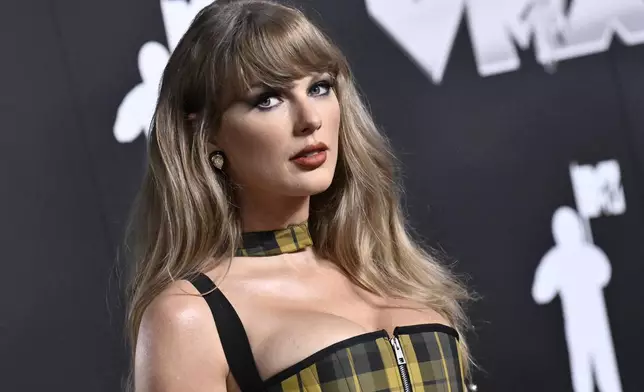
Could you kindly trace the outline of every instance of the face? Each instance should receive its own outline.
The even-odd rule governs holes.
[[[334,91],[332,77],[327,74],[315,74],[295,81],[287,88],[280,91],[260,86],[253,87],[246,96],[232,104],[223,114],[220,128],[217,133],[212,147],[224,152],[226,159],[224,169],[228,176],[246,192],[260,192],[290,196],[309,196],[326,190],[331,185],[337,161],[340,118],[340,107]]]

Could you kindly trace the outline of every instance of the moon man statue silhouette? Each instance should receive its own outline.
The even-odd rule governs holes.
[[[552,231],[556,244],[542,259],[536,271],[532,292],[534,300],[539,304],[550,303],[558,294],[561,301],[574,392],[594,392],[595,383],[601,392],[622,392],[603,291],[611,278],[611,267],[607,256],[599,247],[587,241],[582,223],[576,211],[569,207],[559,207],[552,217]]]

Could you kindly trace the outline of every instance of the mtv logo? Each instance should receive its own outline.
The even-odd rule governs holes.
[[[482,77],[516,70],[521,66],[517,48],[526,49],[532,44],[538,62],[548,67],[560,61],[602,52],[608,49],[615,34],[627,45],[636,45],[644,43],[644,0],[573,0],[568,13],[566,9],[567,0],[487,0],[483,1],[467,0],[366,0],[366,6],[369,14],[400,46],[415,63],[437,84],[442,81],[447,64],[461,20],[466,15],[478,71]]]
[[[582,165],[572,164],[570,167],[570,174],[575,198],[578,210],[581,216],[587,219],[592,218],[597,218],[603,214],[608,215],[619,215],[625,213],[626,209],[626,203],[624,190],[621,181],[621,175],[619,163],[615,160],[607,160],[594,165]]]
[[[167,39],[167,47],[155,41],[146,42],[141,48],[138,55],[138,64],[141,77],[141,83],[134,87],[124,98],[117,111],[113,131],[116,140],[121,143],[127,143],[136,140],[142,133],[147,137],[150,130],[150,123],[152,119],[156,102],[158,97],[158,90],[164,68],[168,61],[171,54],[197,14],[205,7],[214,2],[210,0],[193,0],[189,2],[185,0],[161,0],[161,8]]]

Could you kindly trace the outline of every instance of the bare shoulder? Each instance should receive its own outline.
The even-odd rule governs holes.
[[[228,370],[216,327],[209,307],[194,286],[188,282],[182,280],[173,283],[156,297],[145,310],[139,331],[135,356],[135,378],[136,392],[212,391],[226,389],[226,377]]]
[[[195,287],[184,279],[175,282],[154,298],[143,314],[140,333],[153,333],[158,336],[164,336],[168,334],[180,336],[184,332],[201,330],[206,333],[216,331],[210,310],[205,301]]]

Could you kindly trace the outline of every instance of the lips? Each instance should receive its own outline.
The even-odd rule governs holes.
[[[290,158],[292,160],[296,160],[296,159],[314,155],[314,154],[326,151],[328,148],[326,144],[319,142],[321,143],[318,143],[306,146],[305,148],[301,150],[295,155]]]
[[[306,147],[299,152],[291,158],[291,161],[298,165],[301,168],[305,170],[312,170],[316,169],[322,165],[326,160],[326,150],[329,148],[323,143],[317,143]]]

